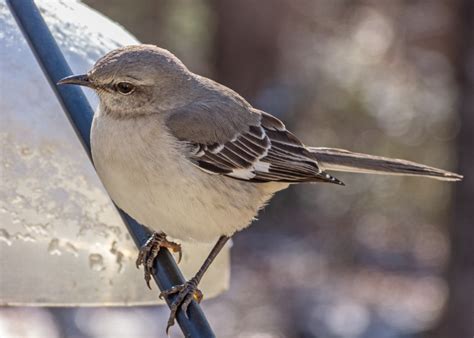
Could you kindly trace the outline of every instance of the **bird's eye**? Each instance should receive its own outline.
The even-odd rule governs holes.
[[[130,94],[135,90],[135,86],[132,84],[128,82],[120,82],[115,85],[115,89],[120,93],[124,95],[126,95]]]

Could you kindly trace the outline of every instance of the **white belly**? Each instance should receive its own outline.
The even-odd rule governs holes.
[[[106,116],[95,116],[91,136],[93,160],[98,174],[111,197],[121,208],[138,221],[155,231],[161,231],[178,240],[206,242],[215,241],[220,235],[229,235],[248,226],[259,211],[276,191],[286,188],[287,184],[275,183],[253,184],[218,175],[208,174],[191,164],[173,137],[167,133],[156,115],[152,117],[124,120],[116,120]]]

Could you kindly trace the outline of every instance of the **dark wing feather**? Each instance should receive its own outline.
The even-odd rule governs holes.
[[[342,182],[322,171],[314,157],[302,143],[292,134],[287,130],[281,121],[261,111],[260,123],[256,125],[250,125],[246,131],[239,134],[231,140],[221,144],[217,143],[208,144],[192,143],[191,160],[204,171],[229,176],[233,178],[254,182],[269,182],[273,181],[293,183],[302,182],[321,181],[342,184]]]

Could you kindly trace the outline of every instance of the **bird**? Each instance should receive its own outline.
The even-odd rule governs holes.
[[[156,254],[162,247],[181,254],[180,240],[216,244],[196,275],[185,283],[161,292],[160,298],[176,294],[171,306],[166,331],[173,325],[178,311],[186,311],[193,299],[200,301],[202,297],[198,284],[209,266],[232,235],[250,225],[261,209],[265,207],[275,193],[297,183],[329,183],[342,186],[343,182],[329,172],[340,171],[359,173],[418,176],[447,181],[460,181],[463,177],[458,174],[409,161],[357,153],[342,149],[307,146],[285,127],[283,122],[270,114],[255,108],[236,92],[225,86],[190,71],[177,57],[167,50],[153,45],[140,44],[118,48],[101,57],[87,74],[69,76],[59,81],[59,85],[78,85],[92,88],[99,97],[99,106],[94,115],[91,131],[91,146],[93,162],[99,177],[115,203],[139,222],[152,230],[153,234],[139,252],[137,266],[144,264],[145,278],[148,287]]]

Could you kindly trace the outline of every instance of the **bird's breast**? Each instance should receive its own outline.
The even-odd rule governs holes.
[[[125,211],[141,223],[156,231],[162,231],[175,239],[209,242],[224,234],[229,235],[249,225],[260,209],[276,191],[285,187],[280,184],[256,184],[239,181],[227,177],[205,173],[191,163],[185,156],[185,150],[173,136],[169,134],[159,118],[150,119],[118,120],[104,116],[95,117],[91,133],[92,155],[97,172],[112,199]]]

